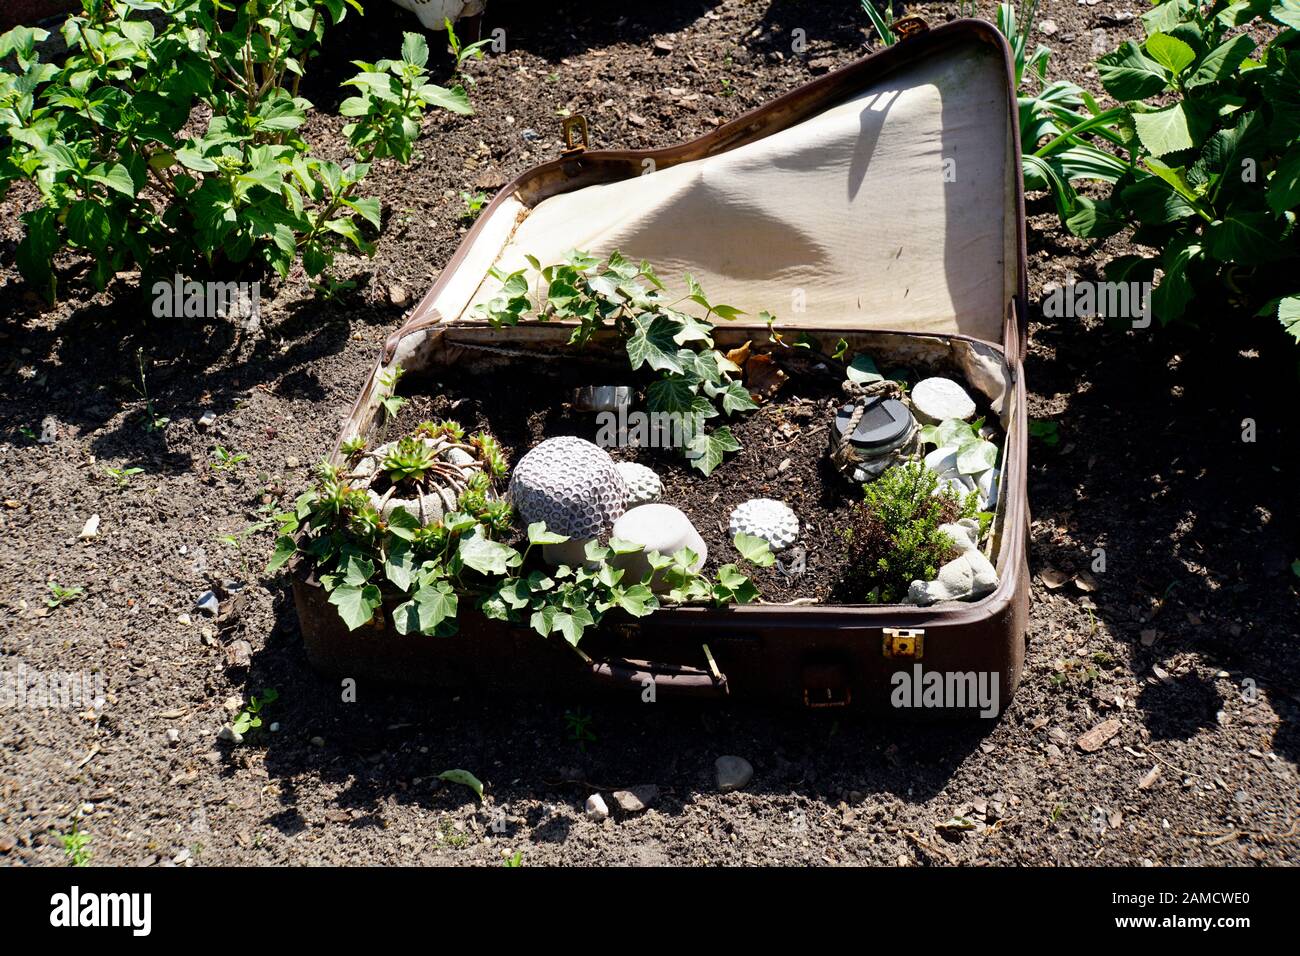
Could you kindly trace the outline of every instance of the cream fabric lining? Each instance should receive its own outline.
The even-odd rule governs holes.
[[[959,333],[1001,343],[1004,314],[1016,286],[1011,149],[1004,62],[993,49],[974,42],[897,70],[853,98],[795,126],[733,150],[614,183],[588,187],[541,201],[519,224],[495,263],[506,272],[525,267],[525,255],[556,263],[573,247],[604,255],[613,250],[652,262],[660,275],[676,283],[685,271],[695,275],[712,301],[729,303],[753,315],[766,308],[784,324]],[[471,297],[469,307],[496,294],[498,282],[488,277]]]

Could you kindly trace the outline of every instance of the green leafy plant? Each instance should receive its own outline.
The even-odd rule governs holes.
[[[211,454],[212,462],[211,466],[214,470],[227,471],[233,471],[243,462],[247,460],[248,454],[235,453],[221,445],[215,445]]]
[[[114,480],[119,489],[125,489],[130,486],[131,480],[135,476],[143,473],[144,469],[139,467],[117,468],[106,466],[104,469],[105,473]]]
[[[101,290],[118,273],[137,266],[147,280],[200,266],[213,275],[271,270],[283,277],[299,257],[309,277],[326,271],[339,249],[371,250],[363,230],[380,228],[380,201],[355,195],[373,160],[390,156],[408,162],[422,111],[432,106],[470,113],[464,92],[427,83],[427,45],[420,35],[406,34],[401,60],[357,64],[361,72],[347,83],[360,91],[340,108],[353,121],[343,128],[354,155],[347,165],[314,157],[299,133],[312,106],[297,93],[307,63],[317,52],[327,26],[339,23],[357,0],[253,0],[231,5],[215,0],[83,0],[83,13],[68,18],[61,31],[69,53],[55,62],[42,62],[39,44],[50,36],[46,30],[20,27],[0,36],[0,59],[12,57],[17,69],[0,71],[0,197],[14,180],[30,180],[40,191],[41,205],[21,216],[25,234],[16,255],[20,272],[39,292],[52,300],[58,290],[53,260],[64,248],[84,256],[92,283]]]
[[[407,399],[396,394],[396,388],[405,371],[400,365],[395,365],[380,375],[380,385],[384,388],[386,393],[380,401],[389,419],[395,418],[407,402]]]
[[[892,28],[895,18],[893,14],[892,0],[886,0],[882,10],[878,10],[871,0],[861,0],[861,6],[875,29],[880,42],[885,46],[892,46],[897,42],[898,38],[893,32]]]
[[[950,490],[937,491],[939,476],[919,462],[906,462],[886,470],[878,479],[864,486],[864,501],[853,509],[841,534],[849,549],[848,573],[841,584],[870,603],[898,603],[904,600],[912,580],[933,580],[941,566],[956,553],[951,537],[939,530],[940,525],[978,515],[978,493],[972,492],[963,499]]]
[[[924,426],[920,431],[921,442],[939,447],[948,447],[956,449],[956,462],[958,472],[963,475],[974,475],[996,466],[998,457],[998,447],[980,435],[983,418],[970,423],[957,419],[949,419],[937,425]]]
[[[646,410],[652,415],[666,415],[680,426],[682,449],[692,466],[708,476],[728,454],[741,448],[727,424],[708,429],[708,420],[754,410],[757,404],[740,379],[741,369],[713,345],[714,317],[730,321],[745,313],[731,306],[711,302],[693,276],[685,275],[686,294],[672,296],[647,261],[635,263],[614,250],[605,261],[575,249],[564,262],[543,267],[535,257],[527,257],[530,267],[507,275],[495,269],[492,276],[503,284],[498,295],[476,307],[475,314],[498,327],[515,325],[526,319],[576,323],[569,341],[575,347],[585,346],[600,329],[611,329],[622,337],[632,369],[654,376],[646,389]],[[700,317],[678,308],[685,303],[704,313]]]
[[[68,604],[80,599],[84,596],[84,588],[80,586],[63,586],[51,581],[46,584],[51,595],[45,599],[46,606],[52,609]]]
[[[137,360],[138,382],[135,388],[145,403],[143,426],[147,432],[164,431],[170,422],[169,417],[159,415],[149,392],[147,383],[146,364],[143,348],[137,348]]]
[[[1028,433],[1030,437],[1039,440],[1048,447],[1056,447],[1060,441],[1059,425],[1056,421],[1042,420],[1030,420],[1028,427]]]
[[[454,57],[456,74],[466,82],[472,84],[474,79],[464,72],[464,66],[470,59],[482,59],[484,55],[484,50],[493,43],[491,38],[485,38],[466,44],[458,36],[450,19],[444,19],[444,26],[448,42],[448,46]]]
[[[1295,224],[1300,195],[1300,11],[1291,0],[1219,0],[1201,5],[1187,0],[1161,0],[1141,17],[1147,35],[1141,43],[1129,40],[1097,61],[1102,88],[1119,103],[1073,131],[1106,137],[1127,155],[1116,176],[1085,176],[1111,183],[1109,196],[1099,201],[1070,194],[1065,224],[1075,234],[1095,239],[1130,229],[1133,242],[1153,251],[1118,257],[1105,270],[1109,281],[1154,281],[1151,308],[1162,323],[1180,320],[1193,300],[1211,293],[1231,306],[1277,320],[1300,341],[1300,286],[1292,266],[1300,253]]]
[[[467,191],[460,191],[460,197],[464,205],[464,210],[461,216],[462,221],[470,222],[477,218],[482,209],[489,203],[490,197],[482,191],[471,193]]]
[[[501,449],[483,432],[467,446],[477,451],[483,469],[459,494],[458,508],[425,527],[403,507],[394,508],[386,519],[363,488],[351,485],[351,476],[333,465],[321,464],[312,487],[297,498],[293,512],[280,516],[280,532],[266,571],[275,572],[301,553],[347,626],[353,630],[370,622],[388,596],[395,602],[391,617],[398,633],[445,637],[457,632],[460,612],[467,606],[487,618],[527,626],[543,638],[555,636],[574,647],[608,614],[615,611],[636,618],[652,613],[666,603],[708,602],[719,605],[752,601],[758,592],[735,563],[720,567],[715,580],[693,569],[698,559],[687,549],[670,556],[646,554],[649,571],[639,580],[628,579],[616,558],[638,552],[638,546],[614,538],[607,546],[588,541],[582,565],[541,566],[535,557],[542,546],[568,541],[539,523],[529,525],[521,540],[511,507],[494,494],[493,481],[508,472]],[[773,559],[764,542],[737,545],[744,559],[768,567]],[[390,465],[401,480],[411,480],[428,466],[403,457]],[[440,433],[464,433],[454,422],[432,426]],[[667,590],[662,599],[648,585],[657,574]]]
[[[569,739],[577,744],[580,751],[586,751],[587,744],[596,742],[598,738],[592,726],[594,719],[592,715],[582,710],[566,710],[564,720],[569,733]]]
[[[84,867],[90,864],[90,852],[87,845],[91,842],[91,836],[80,829],[80,819],[74,819],[71,831],[65,834],[60,834],[59,838],[70,865],[74,867]]]
[[[231,725],[233,730],[238,734],[242,736],[255,729],[262,727],[265,709],[279,699],[278,691],[272,688],[267,688],[262,691],[261,697],[251,695],[248,701],[236,716]]]

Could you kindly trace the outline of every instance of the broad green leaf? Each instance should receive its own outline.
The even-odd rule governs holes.
[[[465,91],[460,85],[449,89],[433,84],[426,84],[420,88],[419,95],[425,102],[431,106],[442,108],[461,115],[473,115],[473,109]]]
[[[1195,51],[1186,43],[1168,34],[1158,32],[1150,35],[1146,40],[1145,49],[1151,58],[1177,76],[1195,61]]]
[[[760,537],[744,533],[734,536],[733,543],[736,549],[744,559],[759,567],[771,567],[775,562],[775,558],[767,541]]]
[[[1165,91],[1169,85],[1168,73],[1157,62],[1147,56],[1135,42],[1128,40],[1117,50],[1098,59],[1097,66],[1104,90],[1117,100],[1124,101],[1143,100]]]
[[[394,622],[399,634],[419,633],[432,636],[440,625],[455,618],[458,611],[458,597],[447,581],[436,581],[422,587],[406,602],[394,610]]]
[[[1290,296],[1280,300],[1277,311],[1277,316],[1286,331],[1291,334],[1300,344],[1300,296]]]
[[[1269,181],[1267,192],[1267,200],[1270,208],[1279,216],[1300,206],[1300,144],[1294,146],[1279,160],[1278,165]]]
[[[643,550],[643,545],[635,542],[615,537],[611,537],[608,543],[609,547],[613,554],[620,555],[635,553],[639,552]]]
[[[441,772],[437,778],[442,781],[452,783],[469,788],[473,791],[480,801],[483,799],[484,787],[477,777],[468,771],[460,769],[455,769]]]
[[[387,520],[387,529],[389,533],[397,537],[408,541],[413,540],[415,533],[420,527],[419,519],[413,515],[405,508],[394,508]]]
[[[520,557],[516,551],[507,545],[486,538],[476,529],[475,534],[460,541],[458,552],[461,560],[467,567],[484,574],[505,574],[509,567],[518,564]]]
[[[1241,64],[1257,46],[1255,40],[1247,34],[1238,34],[1210,51],[1197,66],[1196,70],[1186,84],[1189,89],[1228,78],[1234,75]]]
[[[634,317],[635,331],[627,340],[626,349],[633,369],[640,369],[644,364],[657,371],[668,371],[679,374],[683,371],[677,354],[678,350],[674,337],[677,327],[672,320],[661,314],[647,315],[643,314]]]
[[[404,32],[401,50],[403,60],[407,63],[415,66],[424,67],[428,61],[429,52],[427,42],[422,34],[411,32]]]
[[[340,616],[349,629],[354,630],[372,620],[374,610],[381,604],[382,600],[379,588],[373,585],[367,585],[363,587],[347,584],[341,584],[330,592],[328,601],[338,609]]]
[[[724,412],[729,415],[738,412],[751,411],[759,407],[754,401],[749,391],[739,382],[732,382],[719,392]]]
[[[959,473],[968,475],[977,474],[995,466],[998,454],[997,446],[990,442],[983,440],[977,440],[966,443],[959,448],[957,456],[957,466]]]
[[[556,611],[552,621],[552,630],[558,630],[570,645],[577,646],[586,628],[594,625],[594,620],[590,612],[584,607],[580,607],[567,611]]]
[[[1223,218],[1208,225],[1203,234],[1205,250],[1212,257],[1222,262],[1233,262],[1251,264],[1272,261],[1281,253],[1280,244],[1282,229],[1272,216],[1263,212],[1240,212],[1230,209]]]
[[[1138,136],[1142,143],[1154,156],[1159,157],[1169,153],[1192,148],[1195,144],[1190,130],[1188,117],[1183,104],[1181,103],[1156,111],[1131,114]]]
[[[879,371],[872,358],[866,354],[858,353],[853,359],[846,371],[848,379],[856,384],[866,384],[883,380],[883,376]]]
[[[547,528],[545,522],[534,522],[529,524],[527,531],[529,543],[535,545],[561,544],[568,541],[570,537],[551,532]]]
[[[699,470],[706,476],[710,475],[722,461],[726,453],[738,450],[741,446],[728,427],[724,426],[709,432],[702,432],[696,435],[687,446],[687,456],[692,466]]]

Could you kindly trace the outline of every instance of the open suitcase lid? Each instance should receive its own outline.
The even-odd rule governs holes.
[[[616,248],[631,259],[647,259],[671,286],[691,272],[713,300],[743,309],[750,324],[763,309],[777,315],[777,325],[962,335],[1005,346],[1010,358],[1023,349],[1024,235],[1017,108],[1009,47],[996,29],[984,20],[960,20],[931,30],[920,28],[892,47],[811,82],[693,141],[658,151],[580,151],[526,172],[502,190],[481,216],[439,279],[386,347],[385,362],[417,344],[402,337],[440,323],[467,321],[472,306],[497,294],[499,283],[486,274],[493,265],[507,272],[525,267],[528,254],[544,263],[558,262],[573,248],[604,256]]]

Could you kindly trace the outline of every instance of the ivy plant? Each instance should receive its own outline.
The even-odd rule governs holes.
[[[17,266],[30,284],[51,300],[58,292],[54,259],[64,249],[82,255],[94,286],[102,289],[117,272],[138,267],[147,280],[201,268],[218,277],[269,270],[284,277],[299,258],[309,277],[323,274],[344,246],[369,254],[371,234],[381,226],[379,199],[358,195],[372,161],[386,157],[409,162],[422,111],[432,106],[470,113],[463,89],[446,89],[427,82],[427,45],[419,34],[406,34],[401,60],[357,64],[361,72],[347,83],[359,91],[343,104],[352,159],[344,164],[315,157],[299,134],[313,105],[297,93],[308,62],[318,51],[327,27],[339,23],[357,0],[251,0],[231,6],[216,0],[83,0],[83,12],[66,20],[61,32],[69,52],[55,62],[42,61],[40,44],[50,36],[44,29],[19,27],[0,36],[0,59],[14,65],[0,72],[0,198],[14,181],[28,180],[39,189],[40,204],[21,216],[24,235],[17,252]]]
[[[640,547],[614,538],[606,545],[589,541],[582,565],[546,567],[534,560],[538,547],[569,540],[534,522],[521,534],[516,528],[513,510],[493,493],[493,484],[507,470],[498,444],[482,432],[469,440],[484,468],[477,486],[462,491],[457,508],[425,527],[402,506],[385,517],[344,468],[321,464],[313,486],[296,499],[294,510],[277,516],[281,528],[267,572],[279,570],[297,555],[309,562],[344,623],[352,631],[372,621],[387,599],[397,599],[392,622],[399,633],[442,637],[457,633],[461,613],[472,608],[487,618],[528,626],[542,637],[556,636],[575,647],[612,610],[640,618],[667,604],[705,602],[721,605],[754,601],[759,592],[737,564],[722,565],[713,579],[692,569],[699,559],[687,549],[672,555],[647,554],[650,570],[642,579],[629,579],[617,559]],[[402,481],[427,468],[410,444],[399,440],[396,452],[383,466],[391,478]],[[738,545],[745,559],[756,566],[769,566],[773,556],[757,538]],[[421,424],[414,434],[464,432],[455,422]],[[649,585],[656,574],[667,587],[661,598]]]
[[[684,426],[683,450],[692,466],[709,476],[727,454],[741,447],[727,424],[708,427],[707,422],[758,408],[741,379],[741,368],[713,345],[714,317],[730,321],[745,313],[734,307],[710,301],[696,280],[687,274],[685,295],[673,296],[647,261],[635,262],[615,251],[605,260],[575,249],[561,263],[544,266],[533,256],[526,257],[530,267],[507,274],[494,269],[491,274],[501,285],[498,295],[476,307],[475,315],[498,327],[515,325],[524,320],[573,322],[570,344],[581,348],[601,329],[611,329],[623,338],[631,368],[653,376],[646,389],[646,409],[652,414],[667,413]]]

